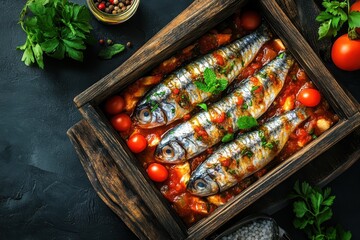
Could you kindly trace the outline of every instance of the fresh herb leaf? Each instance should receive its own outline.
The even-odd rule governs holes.
[[[207,107],[206,103],[202,103],[198,104],[199,107],[206,111],[208,111],[208,107]]]
[[[242,109],[247,110],[248,109],[248,105],[246,103],[242,103],[244,104],[241,106]]]
[[[237,120],[237,124],[240,130],[249,129],[253,127],[258,126],[257,120],[254,117],[250,116],[243,116],[241,117]]]
[[[99,52],[98,56],[103,59],[110,59],[115,55],[121,52],[125,49],[125,46],[121,44],[114,44],[110,46],[108,46],[106,47]]]
[[[356,27],[360,27],[360,13],[355,11],[349,12],[350,4],[349,0],[338,0],[340,1],[323,0],[322,4],[325,9],[324,11],[320,12],[316,19],[320,24],[318,32],[319,38],[320,39],[327,37],[336,36],[339,31],[346,22],[348,22],[349,29],[348,32],[350,38],[355,39],[360,37],[356,34],[355,29]]]
[[[222,142],[225,143],[232,141],[234,138],[234,134],[232,133],[228,133],[222,138]]]
[[[86,7],[64,0],[28,0],[25,4],[20,14],[19,23],[27,36],[24,44],[16,49],[24,51],[22,61],[28,66],[35,63],[41,68],[44,68],[43,55],[46,54],[51,57],[58,59],[62,59],[67,56],[78,61],[83,61],[83,52],[86,48],[87,39],[91,38],[90,32],[92,28],[89,22],[91,18],[89,11]]]
[[[241,150],[241,154],[244,156],[252,157],[254,154],[249,148],[245,148]]]
[[[293,222],[295,228],[303,230],[307,233],[309,239],[321,239],[326,240],[345,239],[350,240],[352,235],[349,231],[345,231],[339,226],[335,227],[326,227],[322,225],[332,218],[333,213],[330,207],[333,203],[335,196],[330,195],[331,191],[329,187],[323,191],[320,189],[314,188],[304,181],[301,185],[297,180],[294,186],[294,193],[292,193],[292,197],[296,200],[293,204],[293,210],[295,214],[295,218]]]
[[[204,72],[204,82],[196,81],[194,82],[197,88],[205,92],[209,92],[214,94],[218,94],[224,90],[225,90],[228,85],[228,81],[225,79],[218,79],[216,78],[216,74],[213,69],[207,68],[206,68]]]
[[[348,23],[350,28],[353,28],[360,27],[360,12],[356,11],[353,11],[349,13],[348,18]]]
[[[259,89],[259,86],[253,86],[251,89],[251,93],[252,93],[258,89]]]

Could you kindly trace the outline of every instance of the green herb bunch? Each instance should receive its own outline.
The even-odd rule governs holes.
[[[316,17],[316,21],[320,22],[321,24],[318,31],[319,39],[326,37],[336,36],[339,30],[340,30],[344,23],[348,22],[349,29],[348,31],[350,39],[355,39],[359,37],[356,33],[355,28],[360,26],[360,12],[354,11],[350,12],[350,4],[349,0],[341,0],[337,1],[329,0],[323,0],[322,4],[325,9]]]
[[[35,63],[42,69],[44,68],[43,55],[44,53],[51,57],[58,59],[62,59],[66,56],[78,61],[83,61],[83,52],[86,48],[86,43],[90,41],[92,27],[89,22],[90,20],[90,13],[86,7],[64,0],[28,0],[20,14],[19,23],[27,35],[26,42],[17,48],[24,51],[22,61],[28,66]]]
[[[297,199],[293,204],[293,210],[296,216],[293,223],[295,228],[304,230],[310,240],[350,240],[352,236],[351,232],[343,230],[342,226],[332,227],[325,227],[323,223],[331,219],[333,213],[331,207],[335,199],[335,196],[331,195],[331,189],[327,188],[323,190],[311,187],[308,183],[304,182],[300,185],[298,181],[297,181],[294,186],[295,193],[291,194],[291,197]]]

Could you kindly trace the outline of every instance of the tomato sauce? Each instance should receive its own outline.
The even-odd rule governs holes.
[[[208,157],[216,146],[185,163],[165,166],[168,170],[170,176],[162,183],[154,183],[163,195],[171,204],[174,209],[183,220],[189,226],[212,213],[217,207],[224,204],[265,174],[275,165],[283,161],[320,135],[338,121],[338,117],[332,112],[327,102],[322,98],[319,105],[311,109],[310,117],[295,130],[281,152],[271,164],[242,180],[232,188],[221,193],[208,197],[198,197],[187,192],[186,185],[192,171]],[[131,113],[135,107],[138,100],[152,87],[159,83],[163,77],[193,58],[211,51],[249,33],[241,28],[238,13],[217,28],[211,31],[192,44],[170,58],[166,60],[153,70],[149,76],[141,78],[122,93],[127,105],[126,112]],[[296,62],[289,72],[283,88],[271,106],[258,121],[261,124],[273,117],[295,108],[302,104],[296,100],[297,95],[302,88],[316,88],[301,67]],[[119,134],[125,139],[135,133],[139,133],[146,137],[148,145],[144,151],[136,155],[145,169],[154,161],[154,151],[164,133],[178,124],[191,118],[200,109],[197,109],[179,120],[169,125],[150,129],[144,129],[134,126],[128,131]],[[247,66],[229,87],[230,88],[235,84],[252,75],[266,64],[277,56],[284,48],[280,40],[276,39],[270,41],[263,46],[251,64]],[[195,129],[198,136],[205,139],[209,137],[203,129]],[[225,112],[211,120],[220,123],[225,120]],[[232,164],[231,159],[224,159],[220,162],[225,166]],[[219,54],[216,58],[219,65],[224,65],[224,60]],[[238,98],[238,104],[243,105],[243,98]],[[176,96],[179,92],[175,88],[173,92]],[[254,91],[263,92],[260,87]],[[248,169],[253,170],[254,166],[249,165]],[[232,128],[228,130],[229,134],[233,132]],[[211,103],[219,99],[211,99]]]

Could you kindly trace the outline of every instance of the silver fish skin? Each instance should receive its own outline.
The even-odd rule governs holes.
[[[257,119],[267,110],[282,88],[289,70],[293,64],[294,60],[291,55],[284,51],[267,64],[254,75],[244,80],[229,94],[217,102],[208,107],[208,111],[202,111],[195,115],[190,120],[178,125],[163,136],[155,151],[155,160],[166,163],[178,163],[186,161],[218,143],[221,142],[222,139],[230,130],[235,133],[238,129],[237,120],[242,116],[251,116]],[[227,113],[224,122],[218,123],[214,121],[219,115]],[[206,132],[205,136],[199,136],[199,130]]]
[[[204,72],[206,68],[212,69],[216,74],[218,79],[225,79],[230,83],[236,78],[242,69],[244,69],[254,58],[264,43],[271,39],[272,35],[265,25],[261,25],[256,31],[217,50],[212,53],[203,56],[182,68],[172,73],[163,81],[147,93],[142,100],[140,100],[133,114],[133,119],[141,128],[152,128],[169,124],[181,118],[186,114],[192,111],[197,105],[209,99],[212,95],[211,93],[202,91],[196,87],[194,81],[202,81]],[[216,55],[220,55],[224,60],[224,65],[218,65]],[[178,89],[179,93],[174,93],[174,89]]]
[[[295,129],[299,125],[308,117],[308,111],[304,108],[298,108],[277,117],[272,118],[257,130],[240,136],[232,142],[225,145],[217,150],[207,159],[192,173],[186,189],[193,194],[199,196],[207,196],[222,192],[230,188],[240,181],[266,166],[282,149],[288,140],[290,135]]]

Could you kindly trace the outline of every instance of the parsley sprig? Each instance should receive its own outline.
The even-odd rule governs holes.
[[[349,30],[349,38],[354,39],[359,38],[355,30],[356,27],[360,27],[360,12],[354,11],[350,12],[350,4],[349,0],[332,1],[330,0],[323,0],[322,5],[324,6],[325,10],[321,12],[316,18],[316,22],[317,21],[321,23],[318,33],[320,39],[327,37],[336,36],[338,32],[344,24],[344,23],[348,22]]]
[[[78,61],[83,61],[83,52],[86,48],[85,42],[90,42],[92,38],[90,32],[92,28],[90,24],[90,14],[87,8],[65,0],[27,0],[27,1],[20,14],[19,24],[27,35],[26,42],[17,48],[23,51],[22,61],[28,66],[35,63],[42,69],[44,68],[43,55],[44,53],[51,57],[58,59],[62,59],[66,56]]]
[[[216,73],[212,69],[208,68],[206,68],[203,75],[204,75],[204,82],[198,81],[196,81],[194,82],[197,88],[205,92],[213,93],[214,94],[218,94],[227,88],[228,84],[228,81],[225,79],[217,79]]]
[[[352,236],[351,232],[343,230],[341,226],[333,227],[325,227],[323,223],[331,219],[333,214],[331,207],[336,197],[330,194],[332,189],[328,188],[323,190],[311,187],[308,183],[304,182],[301,184],[297,181],[294,186],[295,193],[291,194],[291,198],[297,199],[293,204],[293,210],[296,216],[293,223],[296,229],[304,230],[309,239],[320,240],[350,240]]]

